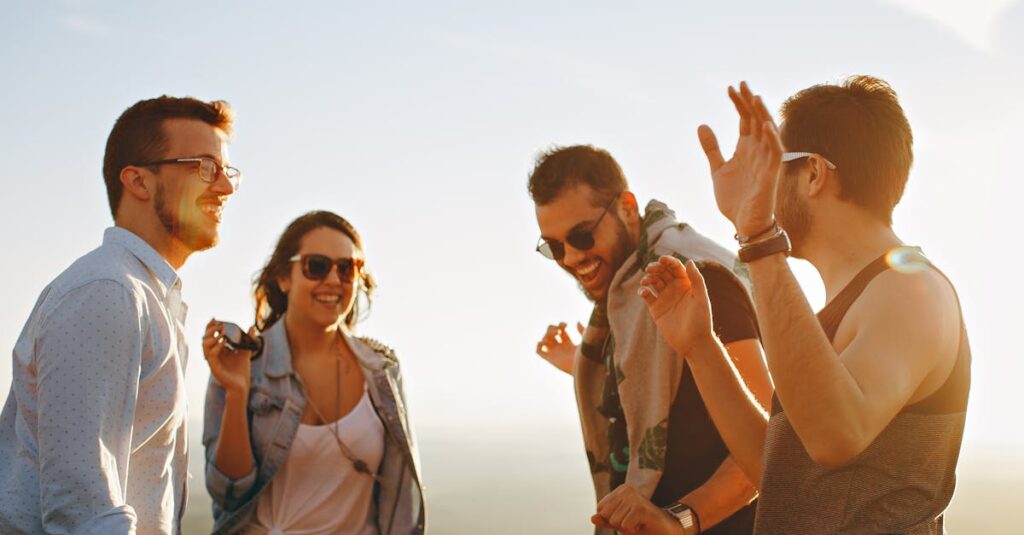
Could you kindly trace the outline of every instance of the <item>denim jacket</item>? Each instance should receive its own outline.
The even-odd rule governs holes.
[[[206,452],[206,486],[213,500],[214,534],[240,533],[252,523],[259,498],[287,458],[305,407],[304,385],[293,367],[283,317],[263,333],[264,349],[252,361],[248,411],[251,444],[255,461],[253,471],[238,479],[232,479],[218,470],[214,461],[224,408],[225,391],[211,377],[206,397],[203,442]],[[371,401],[386,431],[385,450],[378,474],[379,480],[375,487],[373,509],[377,516],[379,535],[422,535],[425,531],[425,504],[419,469],[418,454],[407,415],[399,365],[391,350],[372,340],[345,336],[345,340],[355,355],[362,369]]]

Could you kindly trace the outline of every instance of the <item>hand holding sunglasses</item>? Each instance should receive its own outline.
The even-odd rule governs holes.
[[[262,346],[262,338],[248,333],[236,324],[212,319],[207,325],[203,340],[203,351],[212,376],[226,390],[235,391],[243,393],[247,391],[250,380],[250,360],[259,353]]]
[[[362,258],[344,258],[332,259],[322,254],[308,254],[304,255],[296,255],[290,258],[290,262],[300,262],[303,275],[311,281],[321,281],[327,278],[333,267],[337,267],[338,278],[345,283],[351,283],[355,281],[358,272],[362,269],[364,262]]]

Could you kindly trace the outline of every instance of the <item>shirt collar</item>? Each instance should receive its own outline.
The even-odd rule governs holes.
[[[117,244],[125,248],[149,269],[162,285],[165,294],[172,289],[180,290],[181,282],[177,273],[171,265],[150,245],[137,235],[126,229],[114,226],[104,230],[103,244],[112,243]]]

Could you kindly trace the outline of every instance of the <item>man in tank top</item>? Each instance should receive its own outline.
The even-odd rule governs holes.
[[[970,378],[970,352],[955,289],[918,248],[906,246],[893,231],[891,215],[904,190],[912,160],[912,131],[892,88],[877,77],[855,76],[838,85],[818,85],[797,93],[783,104],[781,131],[776,128],[762,101],[744,84],[728,92],[740,116],[739,140],[733,157],[725,161],[710,127],[702,126],[698,134],[711,166],[717,205],[736,227],[740,258],[748,263],[766,358],[776,388],[771,411],[766,415],[747,393],[713,333],[704,280],[694,266],[664,257],[649,265],[639,294],[647,303],[661,333],[689,363],[706,406],[730,451],[752,480],[761,482],[755,532],[760,533],[943,533],[943,514],[954,489],[955,469],[962,440]],[[820,271],[828,304],[815,316],[787,263],[786,254],[808,260]],[[633,523],[641,525],[658,512],[626,503]]]

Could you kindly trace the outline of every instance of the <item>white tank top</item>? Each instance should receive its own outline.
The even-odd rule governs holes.
[[[363,396],[353,409],[334,424],[316,426],[300,424],[286,460],[259,499],[253,526],[247,533],[262,535],[327,535],[331,534],[378,535],[373,502],[374,479],[355,470],[353,464],[340,450],[332,434],[336,428],[340,437],[356,458],[363,460],[372,473],[377,473],[383,456],[385,440],[383,427],[364,388]]]

